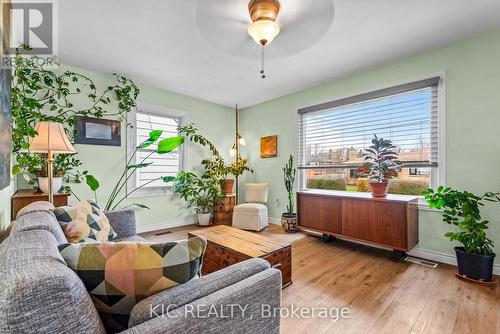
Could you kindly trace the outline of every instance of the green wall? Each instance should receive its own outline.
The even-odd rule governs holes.
[[[234,128],[234,111],[230,108],[155,88],[139,85],[141,92],[137,102],[186,112],[187,116],[187,122],[193,122],[198,127],[200,132],[212,140],[223,153],[228,152],[232,145],[233,134],[228,130]],[[89,145],[74,145],[83,164],[82,169],[86,169],[100,181],[101,187],[98,191],[99,204],[105,201],[122,172],[126,162],[126,131],[124,122],[122,122],[122,147]],[[141,228],[148,225],[158,225],[171,226],[186,223],[192,216],[192,212],[186,210],[185,202],[172,193],[162,196],[134,198],[126,200],[123,205],[137,202],[149,206],[151,210],[141,209],[137,210],[137,225]],[[69,69],[86,75],[94,81],[99,92],[115,82],[114,77],[65,66],[61,70]],[[188,151],[188,169],[195,169],[206,155],[206,151],[197,145],[189,144]],[[72,186],[73,191],[82,199],[93,198],[93,194],[86,185],[81,184]],[[76,106],[83,106],[88,104],[88,100],[83,97],[75,101]],[[26,187],[25,181],[19,176],[18,181],[21,187]],[[114,112],[116,106],[110,106],[107,111]],[[72,196],[69,201],[77,201]]]
[[[496,31],[446,47],[434,50],[303,91],[279,98],[245,109],[241,113],[241,132],[248,144],[243,153],[249,157],[251,166],[255,168],[256,173],[242,180],[241,185],[246,181],[268,182],[270,186],[270,195],[268,204],[270,217],[279,218],[285,207],[286,195],[282,181],[281,169],[289,155],[297,153],[296,112],[298,108],[346,97],[408,81],[420,79],[435,74],[445,73],[446,105],[446,175],[447,185],[479,193],[487,191],[500,191],[500,130],[500,29]],[[441,235],[449,228],[441,222],[439,212],[421,211],[420,218],[420,236],[419,249],[448,254],[453,254],[452,244]],[[260,159],[258,155],[259,149],[259,137],[278,134],[279,157],[270,159]],[[500,252],[500,205],[492,204],[484,208],[484,216],[492,220],[489,232],[492,239],[496,240],[496,251]]]

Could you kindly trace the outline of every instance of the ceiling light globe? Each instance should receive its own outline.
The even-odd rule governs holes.
[[[246,142],[245,138],[241,137],[239,139],[239,144],[242,146],[246,146]]]
[[[264,45],[270,44],[275,37],[280,33],[280,27],[278,23],[274,21],[268,20],[259,20],[252,23],[248,28],[248,33],[254,40],[257,44]]]

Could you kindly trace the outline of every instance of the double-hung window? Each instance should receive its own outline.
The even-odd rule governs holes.
[[[304,108],[298,110],[298,167],[300,171],[300,187],[352,191],[367,191],[367,183],[366,176],[357,170],[364,162],[362,154],[364,149],[368,148],[374,135],[391,140],[396,147],[403,167],[397,178],[390,181],[389,193],[420,195],[424,189],[435,186],[442,181],[442,150],[440,143],[442,138],[440,105],[441,79],[436,77],[416,82],[406,84]]]
[[[128,182],[128,192],[132,196],[140,196],[161,195],[166,193],[173,184],[165,183],[161,178],[167,176],[176,176],[178,172],[184,168],[185,162],[185,149],[183,145],[174,151],[166,154],[159,154],[155,152],[157,145],[155,144],[143,149],[138,149],[131,162],[132,164],[148,163],[152,164],[144,168],[137,169]],[[132,113],[130,128],[128,134],[129,144],[128,153],[128,159],[130,159],[137,146],[149,138],[149,133],[153,130],[162,130],[163,132],[157,142],[163,139],[179,135],[178,131],[178,127],[184,123],[184,114],[155,107],[142,106],[138,106],[135,112]]]

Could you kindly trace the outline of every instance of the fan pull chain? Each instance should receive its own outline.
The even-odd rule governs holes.
[[[261,78],[264,79],[266,78],[264,64],[265,66],[265,45],[261,45],[261,58],[260,56],[261,64],[261,71],[260,69]]]

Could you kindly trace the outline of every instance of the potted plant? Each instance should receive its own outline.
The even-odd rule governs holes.
[[[492,282],[493,278],[492,274],[494,259],[496,255],[493,251],[493,241],[487,237],[486,232],[489,221],[482,219],[479,208],[484,205],[484,201],[496,202],[500,202],[500,193],[496,193],[488,192],[481,196],[476,195],[467,191],[460,191],[450,188],[445,188],[441,186],[435,191],[431,189],[426,190],[425,198],[431,208],[435,208],[441,210],[443,214],[443,220],[448,224],[455,225],[459,230],[455,232],[448,232],[444,235],[452,241],[457,241],[463,245],[454,248],[456,253],[459,275],[466,278],[483,282]]]
[[[383,138],[379,138],[375,134],[371,146],[363,151],[363,156],[366,163],[359,170],[368,174],[369,182],[373,197],[382,198],[387,196],[388,180],[398,175],[397,172],[401,170],[401,164],[398,160],[398,154],[395,147],[391,141]]]
[[[218,179],[222,190],[226,193],[232,193],[235,180],[226,178],[229,173],[237,177],[241,175],[246,171],[253,172],[253,170],[247,166],[247,159],[243,159],[239,158],[238,161],[232,164],[226,165],[224,160],[216,146],[205,137],[198,133],[198,129],[192,123],[178,128],[179,133],[189,139],[189,141],[196,143],[208,148],[213,158],[203,160],[201,164],[205,167],[205,171],[202,177],[205,178],[213,178]]]
[[[294,210],[294,186],[296,174],[296,169],[293,168],[293,157],[294,156],[290,155],[288,162],[283,168],[284,182],[287,193],[288,200],[287,211],[282,214],[281,221],[282,226],[286,232],[297,232],[298,230],[297,216]]]
[[[229,193],[233,192],[233,187],[235,180],[236,179],[228,179],[227,176],[229,173],[237,178],[243,174],[244,172],[248,172],[252,173],[255,171],[247,166],[248,160],[246,159],[242,159],[240,156],[235,162],[226,166],[226,176],[224,179],[224,185],[223,189],[225,193]]]
[[[187,202],[189,208],[194,208],[198,216],[198,223],[203,226],[210,225],[210,210],[213,206],[214,202],[218,202],[224,198],[224,194],[221,189],[219,180],[215,178],[208,178],[198,177],[195,173],[189,172],[181,171],[174,180],[173,191],[179,194],[181,198]]]

